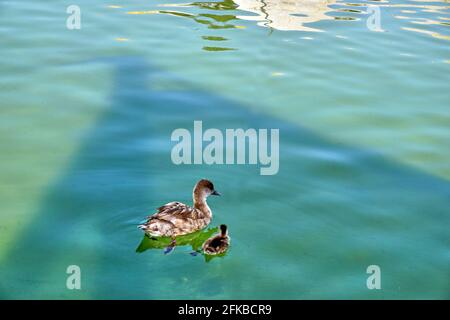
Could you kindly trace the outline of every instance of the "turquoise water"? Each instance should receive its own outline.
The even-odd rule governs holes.
[[[394,299],[450,299],[450,3],[446,1],[360,1],[348,2],[328,0],[188,2],[174,0],[101,2],[77,1],[81,11],[81,30],[66,29],[68,1],[0,1],[0,105],[0,298],[27,298],[98,299],[121,298],[156,299],[195,298]],[[193,120],[202,120],[205,128],[276,128],[280,130],[280,169],[277,175],[261,176],[256,165],[174,165],[170,159],[172,130],[193,127]],[[149,241],[136,226],[159,206],[173,200],[190,203],[193,184],[202,177],[210,178],[222,195],[208,201],[215,215],[209,229],[195,239],[188,239],[167,256],[158,244]],[[233,244],[226,256],[210,259],[188,254],[222,222],[228,224]],[[81,270],[81,290],[66,289],[67,266],[78,265]],[[368,265],[378,265],[381,270],[381,290],[369,290],[366,285]],[[381,32],[368,29],[369,4],[379,6]]]

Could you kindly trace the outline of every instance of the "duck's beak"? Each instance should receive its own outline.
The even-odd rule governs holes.
[[[211,193],[211,195],[220,196],[221,194],[215,190]]]

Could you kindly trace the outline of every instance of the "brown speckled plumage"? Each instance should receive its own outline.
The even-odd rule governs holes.
[[[230,238],[228,235],[227,226],[225,225],[221,225],[220,228],[220,233],[215,235],[210,238],[206,240],[202,246],[203,252],[208,255],[215,255],[224,253],[228,248],[230,244]]]
[[[218,195],[210,181],[203,179],[198,182],[194,188],[193,193],[194,206],[192,207],[180,202],[170,202],[158,208],[156,213],[148,217],[148,221],[139,227],[151,236],[165,236],[174,237],[191,233],[205,228],[210,222],[212,217],[212,213],[206,202],[206,198],[210,195]]]

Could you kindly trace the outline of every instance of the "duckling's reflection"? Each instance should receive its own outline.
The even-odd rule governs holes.
[[[226,252],[222,254],[214,255],[206,255],[201,252],[202,246],[205,241],[213,235],[218,232],[218,227],[201,230],[190,234],[176,237],[176,247],[190,246],[193,251],[190,251],[192,256],[196,256],[201,254],[204,256],[205,262],[208,262],[215,258],[225,256]],[[136,253],[141,253],[147,250],[163,250],[171,247],[172,240],[170,237],[149,237],[148,235],[144,235],[139,245],[136,249]]]

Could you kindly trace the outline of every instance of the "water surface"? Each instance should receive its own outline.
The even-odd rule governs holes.
[[[326,298],[387,299],[398,298],[450,298],[450,108],[449,83],[450,65],[450,5],[448,1],[373,1],[295,0],[287,2],[250,0],[190,2],[161,0],[94,3],[80,0],[82,30],[67,30],[66,25],[68,1],[39,3],[28,1],[0,3],[1,69],[0,168],[0,297],[5,298],[42,298],[87,299],[133,298],[145,299],[206,298]],[[228,224],[233,245],[226,256],[207,261],[201,256],[191,257],[192,246],[181,246],[165,257],[160,248],[152,248],[136,226],[159,206],[173,200],[190,203],[193,184],[202,176],[211,179],[223,196],[208,201],[215,215],[209,233],[220,223]],[[261,176],[256,165],[174,165],[170,160],[171,132],[177,128],[192,128],[194,120],[202,120],[205,128],[278,128],[280,132],[280,172],[273,176]],[[77,264],[82,269],[82,291],[66,289],[66,267]],[[382,290],[366,289],[366,267],[376,264],[382,270]],[[367,20],[374,5],[380,9],[382,30],[369,30]]]

